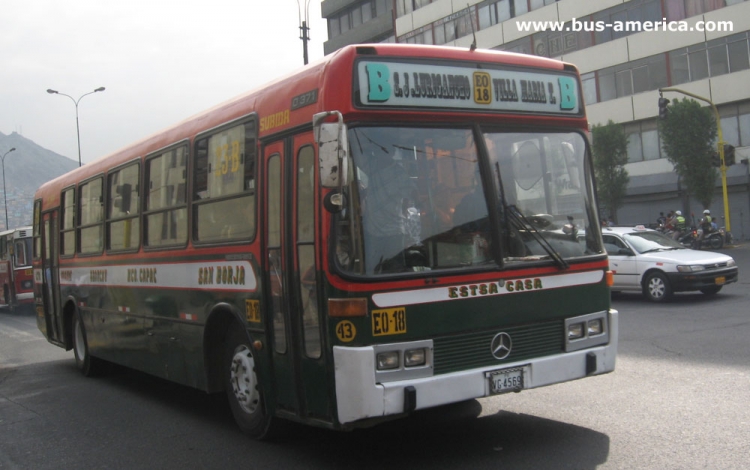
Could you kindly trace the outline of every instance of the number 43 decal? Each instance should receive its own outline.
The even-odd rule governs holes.
[[[354,325],[351,321],[346,320],[338,323],[336,327],[336,334],[338,339],[342,342],[349,342],[353,340],[356,336],[356,329]]]

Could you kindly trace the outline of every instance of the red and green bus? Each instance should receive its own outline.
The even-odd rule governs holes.
[[[2,299],[0,303],[10,310],[14,310],[20,307],[33,307],[34,302],[32,262],[32,226],[27,226],[0,232],[0,284],[2,288]]]
[[[231,100],[43,185],[36,194],[34,210],[34,269],[38,326],[51,343],[74,351],[76,363],[86,376],[99,372],[104,362],[116,363],[211,393],[225,392],[240,429],[259,439],[268,435],[282,419],[342,430],[368,426],[435,406],[560,383],[614,371],[617,345],[617,312],[610,307],[608,262],[601,243],[586,117],[577,68],[555,60],[495,51],[393,44],[348,46],[293,74]]]

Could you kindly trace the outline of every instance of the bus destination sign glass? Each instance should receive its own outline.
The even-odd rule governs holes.
[[[359,101],[366,106],[467,109],[478,111],[523,112],[575,115],[580,113],[577,79],[573,76],[558,74],[545,71],[529,71],[482,69],[467,67],[388,62],[360,61],[358,65]]]

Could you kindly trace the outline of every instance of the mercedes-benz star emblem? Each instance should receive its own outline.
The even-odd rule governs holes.
[[[512,341],[510,335],[504,332],[500,332],[492,339],[491,346],[491,352],[494,357],[499,360],[504,359],[510,354],[512,346]]]

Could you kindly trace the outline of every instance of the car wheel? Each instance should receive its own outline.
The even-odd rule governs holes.
[[[242,330],[228,332],[228,336],[224,370],[225,374],[225,388],[231,411],[236,422],[242,431],[254,438],[261,439],[271,437],[271,431],[278,419],[268,415],[262,395],[262,388],[257,376],[255,361],[247,336]]]
[[[666,277],[662,272],[654,272],[647,277],[643,285],[643,292],[647,299],[653,302],[664,302],[670,299],[672,295],[672,290]]]
[[[700,290],[703,294],[710,295],[714,295],[718,293],[722,288],[724,286],[711,286],[713,287],[708,287],[700,289]]]

